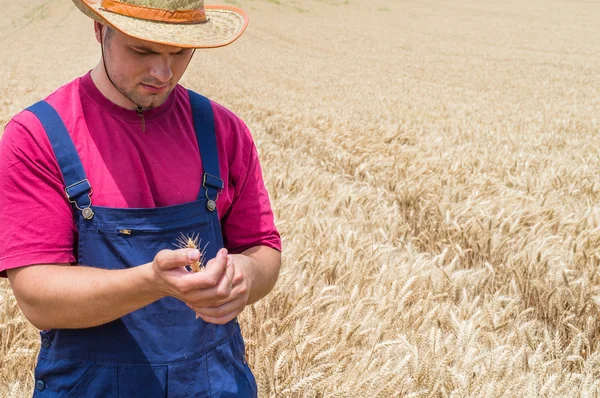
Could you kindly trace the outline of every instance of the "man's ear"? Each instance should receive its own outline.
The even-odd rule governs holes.
[[[97,21],[94,21],[94,26],[95,34],[96,38],[99,43],[102,43],[102,37],[104,25],[103,25]]]

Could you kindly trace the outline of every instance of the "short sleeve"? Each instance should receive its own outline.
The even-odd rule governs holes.
[[[227,213],[222,220],[222,228],[225,246],[234,253],[238,253],[255,246],[266,246],[281,251],[281,239],[274,222],[274,217],[267,190],[264,183],[261,167],[256,147],[252,139],[250,132],[244,123],[239,121],[237,128],[241,130],[240,141],[236,147],[237,153],[230,169],[232,179],[235,183],[232,201]]]
[[[74,243],[77,232],[71,207],[64,192],[63,180],[48,138],[38,119],[31,112],[25,111],[15,117],[7,126],[0,140],[0,276],[6,277],[6,270],[34,264],[72,263],[76,261],[74,254]]]

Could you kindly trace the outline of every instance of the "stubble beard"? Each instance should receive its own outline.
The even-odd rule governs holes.
[[[117,75],[111,74],[111,76],[115,76],[114,83],[115,87],[123,96],[136,105],[145,109],[154,108],[163,104],[171,94],[172,88],[171,88],[166,92],[162,94],[153,94],[143,95],[134,91],[140,84],[136,84],[130,91],[124,88],[130,86],[130,84],[122,79]],[[147,82],[143,84],[155,85],[159,85],[155,82]]]
[[[108,33],[101,44],[102,48],[103,67],[108,79],[111,83],[118,91],[122,95],[138,107],[145,109],[155,108],[163,104],[172,92],[173,87],[170,87],[164,94],[151,94],[143,95],[135,91],[142,83],[149,85],[160,86],[161,83],[152,79],[143,79],[140,83],[136,83],[132,88],[128,89],[125,87],[130,87],[131,83],[119,73],[118,69],[109,67],[113,58],[108,44],[110,43],[111,37]]]

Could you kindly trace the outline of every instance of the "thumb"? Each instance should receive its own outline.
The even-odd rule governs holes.
[[[200,252],[196,249],[186,249],[172,250],[162,250],[155,256],[154,262],[157,268],[164,271],[180,267],[184,267],[200,259]]]

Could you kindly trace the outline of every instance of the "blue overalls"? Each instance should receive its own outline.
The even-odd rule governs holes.
[[[41,331],[41,349],[35,371],[35,397],[256,397],[257,391],[256,382],[245,360],[243,339],[236,319],[223,326],[210,324],[196,318],[195,313],[181,301],[171,297],[166,297],[110,323],[87,329]],[[65,191],[74,208],[79,234],[77,254],[79,264],[108,269],[124,269],[153,261],[155,255],[162,249],[173,249],[180,236],[198,236],[206,250],[206,259],[214,258],[223,242],[215,201],[223,185],[220,175],[212,109],[208,99],[189,91],[194,123],[204,171],[203,183],[196,201],[169,207],[124,209],[93,206],[91,187],[73,143],[60,117],[48,103],[41,101],[29,108],[41,121],[50,140],[66,185]]]

